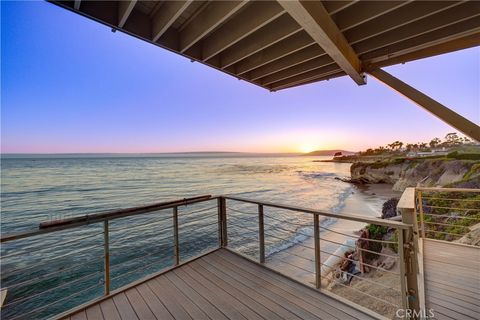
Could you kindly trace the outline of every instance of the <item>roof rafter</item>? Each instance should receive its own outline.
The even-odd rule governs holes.
[[[319,57],[290,67],[262,78],[260,79],[261,85],[266,86],[278,81],[292,77],[309,71],[318,69],[324,67],[328,65],[334,64],[333,60],[327,55],[324,55]],[[338,69],[338,66],[335,66],[335,69]]]
[[[300,25],[296,22],[288,15],[286,13],[249,36],[243,39],[220,54],[220,58],[222,69],[230,66],[282,40],[302,30]]]
[[[119,1],[118,4],[118,27],[121,28],[124,26],[127,20],[136,4],[137,0],[133,0],[131,1]]]
[[[328,59],[332,60],[316,43],[298,51],[292,55],[288,55],[258,68],[249,72],[248,77],[253,80],[255,80],[283,70],[318,57],[323,56],[328,57]]]
[[[362,24],[355,28],[349,29],[343,33],[351,45],[391,30],[427,17],[442,11],[449,9],[462,3],[461,1],[422,1],[410,3],[395,10]]]
[[[333,21],[321,2],[301,2],[296,0],[290,1],[280,1],[280,3],[285,9],[326,52],[356,83],[360,85],[365,84],[365,80],[361,73],[361,63],[358,57],[336,25]]]
[[[440,29],[480,15],[480,7],[478,3],[468,2],[461,5],[459,5],[447,11],[443,11],[430,16],[394,29],[353,45],[353,48],[360,54],[368,52],[396,43]]]
[[[211,35],[206,38],[203,42],[202,58],[204,61],[209,59],[246,37],[280,16],[284,13],[283,9],[277,2],[269,2],[260,1],[256,2],[253,2],[241,12],[223,25]]]
[[[340,73],[345,73],[339,67],[338,65],[334,64],[329,65],[325,66],[296,75],[292,77],[287,78],[274,83],[270,84],[270,88],[274,91],[293,86],[301,83],[305,83],[317,79],[322,79],[332,75]]]
[[[152,19],[152,41],[156,42],[185,10],[189,6],[193,0],[186,0],[184,1],[168,1],[164,2],[160,8],[155,14]]]
[[[306,32],[299,32],[267,48],[260,53],[257,53],[240,62],[235,65],[236,72],[240,75],[250,71],[268,64],[268,63],[272,62],[299,51],[307,47],[314,45],[318,47],[311,37]]]
[[[202,10],[195,19],[190,22],[180,33],[179,50],[182,54],[212,31],[226,21],[239,10],[249,2],[247,1],[213,1]]]

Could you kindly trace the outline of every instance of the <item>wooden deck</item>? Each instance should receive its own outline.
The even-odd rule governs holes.
[[[432,309],[435,315],[435,319],[453,319],[457,320],[466,319],[480,319],[480,248],[466,246],[440,241],[426,239],[424,243],[424,266],[426,309]]]
[[[154,278],[84,309],[72,315],[70,319],[178,319],[298,319],[339,319],[343,320],[356,319],[375,319],[375,318],[330,297],[306,287],[223,249],[214,252]]]

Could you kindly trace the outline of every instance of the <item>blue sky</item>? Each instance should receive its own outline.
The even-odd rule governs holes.
[[[1,152],[7,153],[147,152],[214,151],[286,152],[315,149],[338,148],[357,150],[386,144],[396,140],[407,142],[425,141],[455,130],[372,78],[368,78],[368,85],[359,87],[347,77],[272,93],[162,49],[119,32],[113,33],[109,28],[45,2],[1,2]],[[476,123],[480,123],[480,48],[475,48],[387,68],[391,73]]]

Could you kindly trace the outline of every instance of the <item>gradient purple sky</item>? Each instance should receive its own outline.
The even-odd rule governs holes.
[[[396,140],[407,142],[427,141],[436,136],[441,137],[455,130],[370,77],[366,86],[359,87],[347,77],[273,93],[247,83],[119,32],[113,34],[109,28],[45,2],[2,2],[1,7],[1,153],[163,152],[204,151],[296,152],[317,149],[339,148],[357,150],[386,144]],[[480,123],[480,51],[479,47],[387,68],[388,71],[475,122]]]

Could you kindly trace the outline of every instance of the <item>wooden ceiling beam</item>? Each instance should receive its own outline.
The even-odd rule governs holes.
[[[431,16],[389,31],[374,37],[353,45],[354,50],[360,55],[399,42],[452,25],[471,18],[480,15],[480,4],[473,2],[468,2],[445,11],[440,12]]]
[[[351,45],[373,37],[391,30],[419,20],[461,4],[463,1],[420,1],[410,3],[395,10],[367,22],[355,28],[350,29],[344,32],[344,34],[350,44]]]
[[[192,2],[194,0],[186,0],[182,1],[165,1],[155,13],[152,19],[152,41],[157,42],[158,40],[188,7]]]
[[[369,74],[392,89],[396,91],[419,106],[423,108],[443,121],[461,132],[477,141],[480,141],[480,127],[476,124],[467,119],[421,92],[381,69],[374,70],[370,70]]]
[[[259,80],[263,86],[267,86],[273,83],[301,74],[314,70],[328,66],[334,64],[334,61],[327,55],[323,55],[323,56],[298,64],[283,70],[264,77]],[[335,70],[337,70],[339,66],[335,65]]]
[[[277,18],[285,12],[281,6],[277,2],[269,1],[257,1],[251,3],[234,17],[228,21],[217,30],[205,39],[202,44],[202,60],[207,60],[218,54],[229,47],[248,36]]]
[[[345,71],[341,71],[336,73],[327,75],[325,76],[321,76],[305,81],[298,82],[290,85],[277,88],[276,90],[270,89],[272,91],[284,90],[285,89],[292,88],[304,85],[315,83],[321,81],[328,81],[335,78],[346,76]]]
[[[245,5],[249,2],[247,1],[212,1],[192,21],[180,32],[179,39],[179,51],[183,53],[211,32],[226,21]]]
[[[118,27],[122,29],[131,13],[134,8],[137,1],[135,0],[131,0],[133,1],[118,1]]]
[[[355,52],[350,46],[345,38],[331,18],[323,6],[321,2],[301,2],[297,0],[293,1],[280,1],[280,3],[285,9],[304,29],[346,73],[359,85],[365,84],[365,80],[361,73],[361,63]]]
[[[365,54],[361,56],[363,61],[370,64],[382,60],[388,59],[426,48],[434,46],[466,37],[470,35],[478,34],[480,31],[480,16],[478,16],[473,18],[427,33],[409,39]]]
[[[406,1],[356,1],[354,4],[332,16],[333,20],[340,30],[343,32],[367,22],[388,13],[412,2],[412,0]]]
[[[248,77],[252,80],[256,80],[267,76],[299,64],[313,59],[322,56],[327,56],[329,60],[333,61],[316,43],[306,48],[298,51],[294,54],[286,56],[282,58],[267,64],[248,73]]]
[[[285,14],[238,42],[220,54],[220,58],[222,69],[226,68],[282,40],[302,30],[302,28],[287,14]]]
[[[340,69],[338,65],[334,64],[333,64],[317,69],[292,77],[273,83],[268,86],[274,91],[293,86],[297,84],[308,82],[317,79],[321,78],[325,78],[332,75],[337,74],[341,72],[344,73],[344,71]]]
[[[263,66],[308,47],[313,45],[318,46],[308,34],[304,32],[298,32],[289,37],[282,40],[267,48],[261,52],[255,54],[235,64],[236,72],[240,75]]]
[[[345,1],[341,0],[334,0],[332,1],[322,1],[323,4],[328,13],[331,15],[338,13],[338,12],[347,8],[355,3],[360,0],[349,0]]]
[[[456,39],[419,49],[418,48],[408,52],[400,53],[394,56],[384,56],[364,62],[364,67],[367,72],[369,70],[407,62],[425,58],[469,48],[480,46],[480,32]]]

